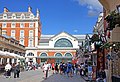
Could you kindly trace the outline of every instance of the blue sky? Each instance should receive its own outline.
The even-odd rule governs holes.
[[[71,34],[83,34],[92,33],[93,27],[96,23],[98,15],[102,10],[102,8],[100,4],[97,0],[0,0],[0,13],[4,12],[3,11],[3,8],[6,7],[12,12],[26,12],[28,8],[28,6],[30,6],[32,7],[32,11],[35,15],[37,7],[40,11],[40,18],[42,25],[42,34],[57,34],[63,31],[67,32]]]

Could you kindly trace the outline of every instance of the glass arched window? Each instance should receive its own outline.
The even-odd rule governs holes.
[[[70,53],[66,53],[65,56],[69,57],[73,57],[72,56]]]
[[[25,16],[22,12],[21,17],[22,20],[23,18],[24,20]]]
[[[73,46],[70,40],[69,40],[65,38],[60,38],[62,39],[58,39],[55,43],[54,47],[73,47]]]
[[[28,56],[33,56],[35,55],[31,52],[26,55]]]
[[[30,14],[30,18],[34,18],[34,15],[32,14]]]
[[[16,14],[13,13],[12,15],[12,19],[16,19]]]
[[[60,53],[56,53],[55,56],[60,57],[63,55]]]
[[[43,53],[39,56],[47,56],[47,54],[45,53]]]
[[[7,19],[7,14],[3,14],[3,19]]]

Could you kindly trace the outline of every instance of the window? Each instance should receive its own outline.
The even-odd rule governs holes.
[[[14,14],[12,14],[12,19],[16,19],[16,15]]]
[[[39,56],[47,56],[47,54],[45,53],[43,53]]]
[[[30,30],[29,32],[29,36],[30,38],[33,37],[33,30]]]
[[[11,28],[15,28],[16,27],[15,23],[11,23]]]
[[[33,56],[35,55],[31,52],[26,55],[28,56]]]
[[[56,53],[55,56],[60,57],[63,55],[60,53]]]
[[[2,27],[5,28],[7,27],[7,24],[6,23],[2,23]]]
[[[72,56],[70,53],[66,53],[65,56],[69,57],[73,57]]]
[[[20,44],[24,45],[24,39],[20,39]]]
[[[24,30],[20,30],[20,38],[24,38]]]
[[[24,20],[25,16],[22,12],[21,17],[22,20],[23,18]]]
[[[34,15],[32,14],[30,14],[30,18],[34,18]]]
[[[11,37],[15,38],[15,30],[11,30]]]
[[[28,45],[29,47],[33,47],[33,39],[29,39],[29,44]]]
[[[6,35],[7,33],[7,31],[6,30],[2,30],[2,35]]]
[[[24,23],[20,23],[20,27],[23,28],[24,27]]]
[[[60,38],[62,39],[57,40],[55,43],[54,47],[73,47],[73,46],[70,40],[69,40],[65,38]]]
[[[29,23],[29,27],[32,28],[30,27],[34,27],[34,23]]]
[[[7,19],[7,14],[3,14],[3,19]]]

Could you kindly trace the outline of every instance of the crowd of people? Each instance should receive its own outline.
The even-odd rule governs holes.
[[[42,66],[42,67],[44,74],[44,78],[47,78],[48,74],[48,71],[51,70],[52,70],[53,75],[54,74],[58,74],[58,73],[62,75],[63,74],[68,76],[69,77],[73,77],[75,75],[82,75],[83,76],[87,74],[87,70],[85,66],[85,65],[82,64],[80,65],[76,63],[74,64],[70,62],[64,63],[65,62],[57,63],[52,63],[52,64],[45,62]]]
[[[20,68],[20,62],[16,63],[15,62],[12,66],[10,63],[7,63],[5,67],[5,71],[4,76],[7,78],[11,78],[11,72],[15,73],[14,74],[14,78],[17,78],[15,77],[19,78]]]
[[[51,64],[47,62],[45,62],[42,66],[42,67],[44,74],[44,76],[45,80],[48,76],[49,69],[50,70],[51,70],[53,74],[58,74],[58,73],[62,75],[65,75],[69,77],[73,77],[75,75],[79,75],[88,77],[88,64],[86,63],[77,64],[77,63],[74,64],[70,62],[64,63],[65,62],[57,63],[53,63]],[[99,82],[106,82],[106,73],[105,72],[101,67],[100,70],[98,70],[96,74],[97,74],[96,77],[96,81]]]
[[[44,75],[44,79],[47,79],[49,70],[52,71],[53,74],[57,74],[59,73],[61,75],[65,75],[69,77],[72,77],[76,75],[86,76],[87,78],[88,74],[88,64],[86,63],[76,64],[78,63],[73,64],[72,62],[68,62],[64,63],[65,62],[55,63],[51,63],[45,62],[41,67],[43,71]],[[14,76],[14,78],[19,78],[20,70],[20,62],[16,63],[15,62],[12,66],[10,63],[7,63],[5,67],[5,71],[4,76],[7,78],[11,78],[11,72],[13,72]],[[96,81],[99,82],[106,82],[106,74],[104,70],[102,69],[104,68],[99,68],[101,69],[97,71],[96,74]],[[30,63],[28,66],[29,68],[30,66],[33,67],[34,70],[37,69],[35,65]]]

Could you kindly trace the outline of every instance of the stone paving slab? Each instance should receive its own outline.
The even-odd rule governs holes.
[[[84,82],[86,81],[82,78],[80,77],[82,76],[76,75],[72,76],[74,77],[69,77],[65,75],[55,74],[51,76],[47,79],[42,81],[43,82]]]
[[[84,82],[86,81],[82,78],[80,77],[82,76],[76,75],[72,77],[69,77],[65,75],[55,74],[52,75],[52,71],[49,71],[49,72],[48,76],[49,74],[48,79],[45,80],[43,79],[44,75],[41,69],[39,69],[37,70],[33,71],[35,70],[21,72],[20,74],[20,78],[13,78],[13,73],[11,78],[6,78],[2,75],[0,75],[0,82]]]

